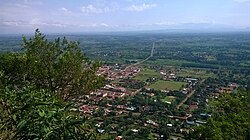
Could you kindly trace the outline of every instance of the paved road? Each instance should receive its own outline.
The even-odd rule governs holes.
[[[132,64],[128,66],[123,70],[121,71],[126,71],[128,68],[139,65],[143,63],[152,57],[153,57],[153,55],[155,47],[155,42],[153,42],[153,45],[151,51],[150,56],[149,56],[143,60],[139,62]],[[111,76],[114,77],[118,74],[116,72],[114,75]],[[104,71],[103,73],[105,73]]]
[[[155,43],[154,41],[152,47],[151,51],[150,56],[149,56],[143,60],[139,62],[132,64],[126,67],[125,70],[133,66],[136,66],[141,64],[148,60],[152,57],[153,57],[155,47]]]
[[[152,57],[153,57],[155,46],[155,42],[153,42],[153,45],[151,51],[150,56],[149,56],[143,60],[134,64],[132,64],[126,67],[125,70],[133,66],[136,66],[141,64],[148,60]],[[143,89],[141,88],[137,90],[131,94],[132,96],[137,94],[138,93]]]
[[[195,93],[196,90],[194,90],[186,96],[186,98],[181,101],[176,107],[177,111],[190,97]],[[200,83],[200,84],[204,82],[206,80],[204,79],[198,83]]]

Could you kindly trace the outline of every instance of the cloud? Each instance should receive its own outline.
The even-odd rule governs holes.
[[[29,25],[38,26],[46,26],[61,27],[65,27],[68,25],[57,22],[49,21],[42,21],[36,18],[34,20],[33,18],[30,22],[26,23]]]
[[[82,12],[87,14],[92,13],[106,13],[112,11],[109,7],[106,7],[102,8],[96,7],[90,4],[91,5],[86,6],[82,6],[81,9]]]
[[[21,26],[22,25],[21,22],[13,21],[4,21],[0,23],[2,26]]]
[[[22,4],[16,3],[12,5],[15,6],[19,8],[29,8],[31,7],[25,4]]]
[[[250,2],[250,0],[233,0],[233,1],[242,3],[245,2]]]
[[[157,23],[153,23],[152,26],[169,26],[177,24],[174,22],[155,22]]]
[[[24,0],[23,2],[24,4],[33,5],[33,6],[36,5],[42,5],[44,3],[40,0]]]
[[[109,25],[105,23],[97,24],[98,23],[94,23],[90,25],[92,26],[91,27],[102,27],[109,27]],[[84,27],[90,27],[87,25],[83,25],[85,26],[81,26]]]
[[[59,10],[65,12],[69,12],[69,10],[63,7],[64,8],[60,8]]]
[[[66,27],[67,25],[62,23],[51,21],[41,21],[40,19],[36,18],[32,19],[30,21],[16,20],[0,21],[0,25],[4,26],[15,27],[30,27],[37,26],[56,27]]]
[[[109,25],[105,23],[101,23],[103,24],[99,24],[104,27],[109,27]]]
[[[61,12],[63,13],[61,14],[67,15],[71,15],[72,13],[72,11],[71,11],[66,8],[63,7],[58,10]]]
[[[140,5],[134,5],[134,4],[130,6],[125,10],[129,11],[133,11],[140,12],[146,10],[151,9],[157,6],[156,4],[146,4],[144,3]]]
[[[41,15],[37,7],[32,6],[27,4],[21,3],[21,0],[20,2],[12,3],[7,2],[0,5],[1,12],[0,13],[0,17],[4,18],[4,20],[8,21],[8,20],[12,21],[13,20],[28,20],[28,19],[36,17],[41,16]]]
[[[78,27],[78,29],[108,29],[114,27],[112,26],[111,26],[106,23],[95,23],[89,24],[71,23],[67,23],[56,21],[46,20],[42,20],[38,18],[34,18],[29,21],[19,20],[4,20],[0,19],[0,28],[6,27],[11,28],[21,28],[25,29],[30,28],[28,29],[40,28],[44,28],[63,29],[74,29],[70,27]]]

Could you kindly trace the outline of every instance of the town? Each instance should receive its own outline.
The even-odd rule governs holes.
[[[70,110],[81,112],[83,116],[87,116],[93,124],[102,139],[123,139],[130,139],[134,137],[145,137],[149,131],[155,139],[164,139],[169,136],[173,139],[181,139],[191,131],[193,130],[192,126],[202,125],[206,124],[206,120],[211,117],[211,112],[207,111],[208,102],[210,97],[217,99],[220,94],[233,92],[238,86],[236,83],[231,83],[226,86],[219,86],[212,88],[209,83],[208,84],[205,77],[194,75],[194,77],[182,73],[181,70],[173,68],[168,68],[159,70],[138,66],[127,66],[117,64],[113,65],[104,65],[97,70],[97,75],[102,75],[106,77],[106,85],[102,88],[94,91],[87,95],[83,95],[77,98],[71,99],[77,104]],[[204,86],[205,83],[207,88],[199,88]],[[198,69],[198,71],[206,71],[202,70]]]
[[[235,128],[242,127],[237,130],[233,128],[229,130],[241,131],[247,132],[247,118],[235,116],[235,111],[240,113],[239,116],[245,116],[248,105],[245,90],[249,89],[250,78],[248,64],[248,55],[234,55],[233,45],[229,51],[223,50],[224,46],[219,42],[229,40],[231,36],[222,36],[222,40],[214,41],[202,44],[204,49],[211,53],[200,52],[200,47],[195,47],[200,40],[212,40],[209,35],[203,38],[184,35],[181,41],[174,36],[164,36],[158,35],[144,36],[134,44],[133,36],[114,39],[113,36],[88,36],[87,40],[91,40],[95,42],[99,39],[103,41],[99,47],[98,43],[86,44],[91,47],[85,50],[93,60],[83,59],[85,55],[79,56],[80,48],[74,48],[77,50],[55,48],[59,54],[66,55],[68,50],[76,62],[59,55],[48,63],[44,63],[45,55],[48,51],[44,51],[37,61],[33,61],[33,56],[29,61],[35,63],[27,63],[26,55],[31,52],[13,54],[3,53],[1,61],[5,77],[1,81],[4,85],[2,89],[5,101],[27,111],[23,117],[29,116],[35,119],[39,116],[41,120],[48,119],[43,125],[45,129],[36,128],[36,133],[45,130],[48,135],[47,124],[53,115],[59,113],[60,117],[54,124],[60,124],[65,131],[71,130],[77,133],[81,132],[90,135],[93,139],[108,140],[112,139],[123,140],[157,139],[161,140],[172,139],[201,139],[216,136],[211,135],[214,129],[219,133],[225,130],[216,129],[229,124]],[[2,105],[3,117],[8,123],[9,119],[8,111]],[[232,116],[240,120],[241,125],[234,125],[236,120],[231,120]],[[28,91],[27,85],[38,88],[33,92]],[[104,44],[108,45],[114,41],[113,47],[103,48]],[[8,86],[16,90],[14,95],[8,90]],[[13,118],[20,115],[13,108]],[[47,106],[42,109],[48,111],[42,111],[38,103]],[[68,126],[68,119],[72,121],[74,127]],[[190,43],[192,39],[192,47],[187,50],[186,46]],[[237,44],[244,44],[246,40],[242,39]],[[34,57],[41,53],[32,51]],[[52,66],[54,75],[48,73]],[[7,126],[3,128],[14,134]],[[31,122],[31,128],[42,125],[35,125]],[[79,128],[77,122],[82,123]],[[25,132],[23,128],[22,133],[27,133],[31,131]],[[36,35],[41,36],[37,30]],[[102,58],[100,63],[97,58]],[[222,116],[225,121],[220,121]],[[38,119],[37,123],[43,123]],[[18,88],[24,87],[23,91]],[[232,113],[229,117],[227,112]],[[74,77],[72,71],[76,72]],[[26,109],[27,104],[31,106]],[[56,44],[50,47],[57,47]],[[40,64],[44,66],[42,70]],[[210,131],[208,136],[206,131]],[[43,104],[45,99],[47,103]],[[83,66],[81,62],[85,62]]]
[[[67,0],[54,1],[50,0],[1,0],[0,29],[0,140],[162,140],[250,140],[250,0],[179,0],[175,1],[167,0]]]

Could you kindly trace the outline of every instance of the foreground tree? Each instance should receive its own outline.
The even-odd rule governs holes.
[[[95,139],[94,133],[90,130],[92,129],[86,124],[86,119],[70,112],[69,110],[71,106],[61,101],[54,94],[49,91],[45,90],[34,90],[30,88],[26,88],[18,92],[13,90],[5,89],[1,89],[0,94],[0,119],[0,131],[1,139],[41,139],[45,140],[54,139],[60,140],[61,139]]]
[[[193,132],[189,135],[189,139],[214,139],[218,140],[229,139],[242,140],[249,139],[250,137],[250,91],[243,90],[239,90],[238,92],[231,95],[227,94],[221,95],[221,96],[218,100],[214,101],[212,105],[213,109],[213,117],[203,126],[196,127],[194,132]]]
[[[104,83],[103,77],[95,75],[100,63],[91,61],[84,56],[81,51],[77,42],[68,41],[64,38],[63,40],[57,39],[53,42],[48,41],[37,29],[34,36],[28,40],[23,36],[23,51],[16,53],[4,53],[0,55],[0,139],[50,139],[57,139],[61,140],[70,139],[82,139],[95,139],[95,135],[91,128],[87,125],[86,118],[82,117],[77,113],[70,111],[71,105],[68,105],[67,100],[72,97],[83,94],[86,94],[95,89],[101,87]]]
[[[59,95],[66,100],[71,97],[76,95],[89,93],[90,91],[103,86],[104,82],[104,77],[96,75],[96,71],[99,67],[100,63],[91,61],[83,55],[80,48],[78,42],[68,41],[64,37],[62,41],[59,37],[53,42],[48,41],[45,36],[41,34],[39,30],[36,30],[35,36],[29,39],[23,37],[23,53],[12,53],[4,54],[0,56],[0,69],[4,73],[6,81],[2,83],[11,84],[16,87],[20,86],[21,87],[28,84],[39,89],[47,89]]]
[[[98,76],[95,74],[97,69],[100,66],[98,62],[94,62],[87,59],[82,53],[79,47],[79,42],[68,41],[64,38],[61,42],[60,37],[53,42],[49,42],[37,29],[34,37],[28,40],[24,37],[23,38],[24,45],[23,46],[27,59],[26,63],[27,67],[27,78],[32,82],[38,87],[45,88],[49,89],[61,95],[66,99],[72,96],[90,92],[90,91],[99,87],[103,86],[103,77]]]
[[[0,77],[0,88],[4,88],[5,86],[12,87],[17,87],[21,86],[21,87],[26,84],[25,77],[26,73],[25,60],[26,60],[23,54],[21,53],[12,53],[8,52],[6,53],[0,54]]]

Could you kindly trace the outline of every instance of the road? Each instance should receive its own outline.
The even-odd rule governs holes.
[[[186,98],[181,101],[176,107],[177,111],[190,97],[195,93],[196,90],[194,90],[186,96]],[[200,83],[200,84],[204,82],[206,80],[204,79],[198,83]]]
[[[128,66],[123,70],[121,71],[126,71],[128,68],[139,65],[150,59],[152,57],[153,57],[155,46],[155,42],[153,42],[153,45],[151,51],[150,56],[149,56],[143,60],[136,63],[132,64]],[[114,77],[118,74],[116,73],[111,76]],[[105,73],[104,71],[103,73]]]
[[[128,68],[139,65],[150,59],[152,57],[153,57],[155,46],[155,42],[153,42],[153,45],[151,51],[150,56],[149,56],[143,60],[134,64],[132,64],[126,67],[125,70],[125,72]],[[137,90],[130,95],[135,95],[141,91],[143,89],[141,88]]]
[[[143,60],[136,63],[130,65],[125,68],[125,70],[131,67],[139,65],[150,59],[152,57],[153,57],[155,47],[155,43],[154,41],[152,47],[151,51],[150,56],[149,56]]]
[[[193,95],[196,90],[194,90],[186,96],[186,98],[181,101],[180,104],[179,103],[176,107],[177,111],[189,98]]]
[[[130,94],[132,95],[130,96],[133,96],[140,92],[142,89],[141,87],[140,89],[138,89]]]

